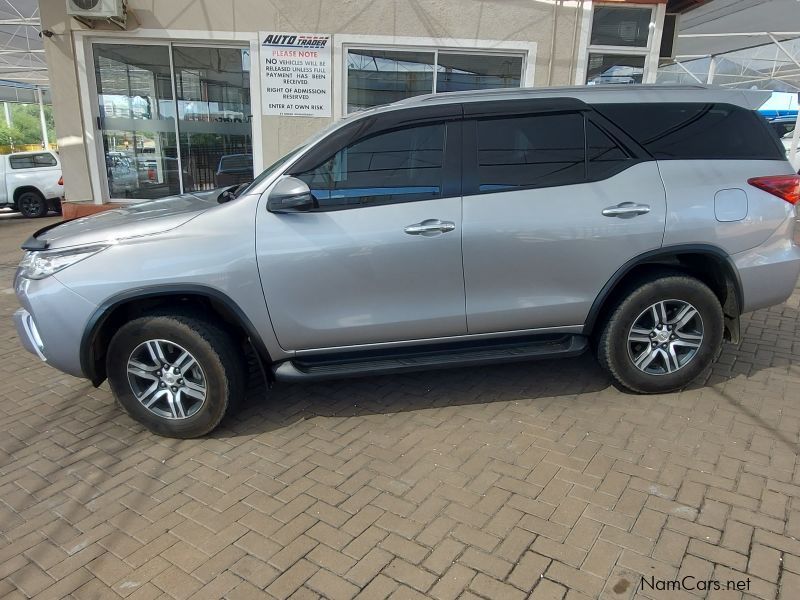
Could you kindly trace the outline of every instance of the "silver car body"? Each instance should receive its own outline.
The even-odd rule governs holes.
[[[346,124],[373,115],[431,105],[537,98],[576,98],[594,105],[617,102],[722,102],[755,109],[763,102],[765,93],[698,88],[595,86],[591,87],[446,94],[418,98],[352,115],[310,140],[231,203],[218,204],[215,197],[187,196],[154,201],[69,222],[36,236],[50,250],[108,242],[108,248],[43,280],[18,277],[14,285],[23,308],[14,316],[25,347],[65,373],[87,377],[85,350],[89,333],[106,311],[126,298],[171,292],[205,292],[234,308],[246,329],[275,363],[301,355],[545,332],[588,333],[593,307],[623,266],[649,252],[676,247],[710,247],[735,266],[741,289],[740,313],[783,302],[792,292],[800,272],[800,249],[793,241],[795,207],[747,184],[748,177],[794,173],[787,161],[645,161],[600,182],[326,212],[278,214],[267,211],[267,195],[289,165]],[[431,237],[406,235],[403,227],[430,219],[453,222],[454,232]],[[602,215],[603,208],[625,202],[646,203],[651,211],[634,219],[610,219]]]

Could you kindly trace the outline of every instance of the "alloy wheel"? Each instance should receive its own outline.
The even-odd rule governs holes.
[[[144,342],[138,345],[130,355],[127,365],[128,381],[136,398],[146,409],[160,417],[175,420],[188,418],[196,414],[206,400],[207,386],[205,375],[199,363],[191,353],[179,345],[167,340],[157,339]]]
[[[652,375],[664,375],[673,373],[685,367],[696,355],[702,344],[704,332],[702,318],[698,310],[688,302],[672,299],[657,302],[651,305],[638,316],[629,331],[627,342],[629,356],[633,363],[639,370]]]

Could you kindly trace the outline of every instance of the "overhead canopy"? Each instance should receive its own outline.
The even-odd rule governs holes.
[[[780,41],[796,37],[800,31],[800,3],[796,0],[714,0],[680,15],[678,37],[676,41],[675,54],[678,59],[719,54],[774,42],[766,33],[772,33],[775,38]]]
[[[41,27],[37,0],[0,0],[0,80],[21,82],[38,86],[48,86],[49,82],[42,40],[39,35]]]

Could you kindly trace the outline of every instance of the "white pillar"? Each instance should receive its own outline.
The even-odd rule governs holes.
[[[39,106],[40,119],[41,131],[41,135],[44,149],[45,148],[46,150],[49,146],[49,142],[45,115],[44,108],[42,88],[37,87],[37,94]]]
[[[798,145],[800,141],[800,111],[798,111],[795,127],[792,137],[789,153],[789,159],[794,168],[800,170],[800,158],[798,155]]]
[[[706,83],[708,85],[713,85],[714,77],[716,72],[717,62],[716,58],[713,54],[710,58],[709,66]]]
[[[10,111],[9,104],[8,102],[4,102],[4,110],[6,123],[9,128],[10,128],[12,124]]]

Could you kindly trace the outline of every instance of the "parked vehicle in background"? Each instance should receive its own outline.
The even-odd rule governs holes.
[[[0,207],[10,207],[28,217],[44,217],[50,210],[61,212],[60,202],[64,192],[60,161],[57,153],[50,151],[35,151],[0,155]]]
[[[791,134],[794,130],[796,125],[797,119],[797,115],[793,115],[789,116],[780,116],[768,119],[768,122],[779,138],[784,138],[787,134]]]
[[[224,187],[246,183],[252,181],[254,177],[253,168],[253,156],[250,154],[234,154],[221,156],[215,175],[215,182],[217,187]]]
[[[738,343],[740,314],[781,303],[793,293],[800,269],[796,205],[800,200],[800,177],[793,172],[774,133],[755,111],[766,95],[755,91],[632,85],[542,89],[514,89],[429,95],[350,115],[275,163],[231,200],[232,191],[185,195],[119,209],[43,230],[28,239],[14,286],[22,307],[13,317],[24,347],[56,368],[99,384],[106,379],[123,409],[155,433],[189,438],[210,432],[244,395],[247,348],[274,380],[297,381],[576,355],[590,348],[615,384],[641,394],[676,391],[709,371],[725,339]]]

